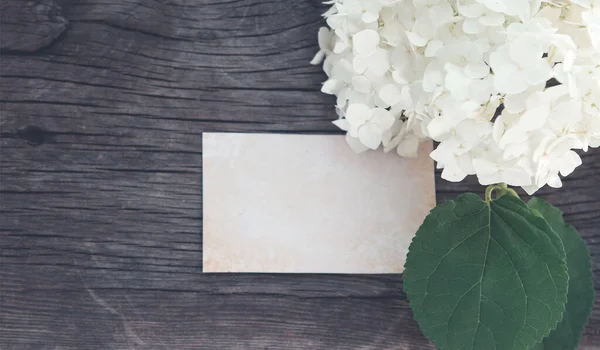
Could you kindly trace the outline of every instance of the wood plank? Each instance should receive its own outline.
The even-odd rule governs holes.
[[[268,349],[432,349],[412,319],[399,275],[342,275],[202,274],[201,132],[210,131],[337,133],[330,121],[334,118],[332,98],[318,91],[324,76],[320,68],[308,65],[316,49],[316,34],[324,7],[316,1],[224,1],[79,0],[58,4],[45,0],[36,11],[51,12],[70,24],[47,31],[48,16],[11,22],[11,30],[3,30],[0,66],[1,182],[0,349],[59,349]],[[600,194],[597,173],[600,169],[600,152],[594,150],[584,156],[584,164],[566,180],[562,191],[544,189],[540,195],[563,209],[591,247],[596,281],[600,265]],[[461,184],[446,183],[437,176],[438,201],[450,199],[464,191],[483,191],[473,178]],[[596,308],[581,345],[592,348],[600,343],[600,308]],[[21,1],[8,0],[2,8],[2,19],[30,12]]]
[[[67,21],[63,16],[61,7],[52,0],[39,0],[35,2],[26,2],[14,0],[4,0],[0,5],[0,13],[1,17],[0,26],[0,31],[2,34],[2,39],[0,42],[0,48],[3,53],[11,52],[18,53],[34,52],[49,45],[63,33],[67,26]]]

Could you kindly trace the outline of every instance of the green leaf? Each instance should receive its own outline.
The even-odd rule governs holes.
[[[496,349],[501,350],[528,349],[548,335],[561,319],[566,301],[568,278],[564,250],[557,235],[541,217],[534,215],[523,201],[508,194],[488,203],[474,194],[464,194],[455,201],[447,202],[433,209],[418,231],[410,246],[404,273],[404,290],[408,296],[415,317],[424,333],[439,349]]]
[[[550,333],[536,349],[553,350],[576,349],[589,318],[593,307],[595,298],[589,252],[585,243],[573,226],[565,224],[561,210],[538,198],[533,198],[527,205],[541,214],[560,238],[565,248],[569,278],[568,289],[568,299],[562,321],[558,324],[557,328]]]

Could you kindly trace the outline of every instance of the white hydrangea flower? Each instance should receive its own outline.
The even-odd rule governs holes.
[[[377,149],[382,143],[384,134],[393,126],[395,119],[390,112],[382,108],[371,108],[364,104],[356,103],[349,106],[345,115],[345,119],[337,121],[336,125],[347,131],[352,138],[357,138],[366,146],[371,149]]]
[[[325,13],[329,27],[319,30],[319,51],[311,63],[321,63],[329,79],[323,84],[322,92],[336,96],[337,126],[346,131],[349,144],[357,153],[382,147],[386,152],[394,150],[401,156],[415,156],[423,139],[432,139],[440,143],[430,155],[443,170],[442,178],[452,181],[460,181],[469,175],[476,175],[483,185],[501,182],[522,187],[531,194],[546,185],[561,187],[561,178],[570,174],[582,161],[574,150],[600,146],[600,0],[460,0],[456,2],[441,0],[331,0],[332,7]]]

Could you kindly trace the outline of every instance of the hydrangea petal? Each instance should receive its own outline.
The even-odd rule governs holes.
[[[354,52],[358,55],[369,55],[374,53],[376,49],[379,44],[380,38],[378,33],[374,30],[370,29],[366,29],[355,34],[352,38],[353,42],[353,46]]]
[[[426,57],[434,57],[437,53],[444,45],[442,41],[438,40],[431,40],[427,45],[424,55]]]
[[[478,34],[484,31],[485,27],[485,26],[480,23],[479,20],[475,19],[470,19],[468,18],[463,21],[463,25],[462,28],[465,33],[472,34]]]
[[[441,177],[446,180],[452,182],[459,182],[463,180],[468,174],[463,171],[460,167],[456,166],[446,166],[442,172]]]
[[[409,41],[414,45],[418,47],[423,47],[428,44],[428,39],[416,33],[408,31],[405,32]]]
[[[513,184],[513,186],[529,186],[532,182],[530,174],[523,170],[512,168],[507,169],[501,172],[502,178],[501,182]]]
[[[370,80],[364,76],[354,76],[352,79],[352,84],[356,91],[363,93],[370,93],[372,90],[372,85]]]
[[[559,169],[561,175],[566,177],[572,173],[576,168],[582,164],[582,160],[578,154],[570,150],[561,160],[560,168]]]
[[[526,78],[528,83],[531,85],[536,85],[547,82],[553,75],[553,71],[551,67],[545,62],[539,62],[534,68],[528,70]]]
[[[374,150],[378,148],[382,141],[382,130],[376,125],[371,123],[367,123],[361,127],[358,131],[358,135],[360,142],[369,148]]]
[[[330,50],[331,32],[328,28],[324,27],[321,27],[318,32],[318,43],[321,50]]]
[[[323,85],[321,89],[322,92],[328,94],[338,94],[345,84],[341,81],[334,79],[328,79]]]
[[[470,63],[465,66],[465,75],[470,78],[475,79],[480,79],[486,77],[490,72],[490,68],[485,63],[481,62],[482,63]]]
[[[376,12],[364,12],[361,17],[363,21],[367,23],[371,23],[377,21],[379,17],[379,14]]]
[[[528,89],[528,85],[525,79],[519,72],[515,66],[511,65],[506,65],[494,70],[494,86],[496,90],[502,93],[513,94],[518,94],[522,93]]]
[[[377,125],[381,131],[386,131],[391,128],[395,121],[394,116],[388,111],[381,108],[377,108],[372,111],[372,117],[369,122]]]
[[[476,3],[470,3],[472,4],[461,5],[458,7],[459,13],[467,18],[478,18],[484,15],[486,8],[482,4]]]
[[[400,142],[397,147],[397,152],[399,156],[411,158],[417,157],[420,143],[419,139],[413,136],[409,136],[404,138]]]
[[[374,74],[378,76],[382,76],[387,73],[390,67],[390,63],[388,53],[386,50],[381,49],[377,49],[374,54],[370,57],[369,70]]]
[[[345,119],[338,119],[332,122],[332,123],[342,130],[344,131],[348,131],[350,128],[350,123]]]
[[[317,52],[317,53],[314,57],[310,62],[310,64],[315,65],[317,65],[321,63],[325,57],[325,51],[321,50]]]
[[[400,101],[401,97],[401,92],[395,84],[387,84],[382,87],[379,91],[379,95],[382,100],[389,106],[390,106],[394,105]]]
[[[505,17],[503,14],[499,13],[489,13],[479,18],[479,23],[486,26],[493,27],[499,26],[505,23]]]
[[[347,134],[346,135],[346,141],[352,150],[356,153],[362,153],[370,149],[362,143],[358,138],[359,137],[352,137],[349,133]]]
[[[361,104],[356,103],[349,106],[346,112],[346,119],[350,124],[350,132],[351,136],[356,137],[358,136],[358,129],[368,121],[371,117],[371,110],[367,105]]]
[[[531,36],[526,35],[522,35],[515,39],[510,43],[509,50],[510,55],[511,59],[520,64],[524,66],[533,66],[537,64],[541,59],[544,52],[541,41]]]
[[[369,65],[369,57],[365,56],[355,56],[353,59],[353,68],[356,73],[361,74],[362,74],[368,69]]]

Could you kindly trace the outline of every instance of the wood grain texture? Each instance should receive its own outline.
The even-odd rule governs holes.
[[[324,8],[318,1],[270,0],[97,0],[31,1],[3,0],[1,8],[2,36],[0,122],[1,126],[0,349],[432,349],[412,319],[399,275],[304,275],[202,274],[201,132],[210,131],[322,133],[336,132],[330,121],[334,118],[333,99],[318,91],[325,74],[308,63],[316,50],[316,34]],[[563,190],[543,190],[539,195],[566,211],[566,219],[577,227],[590,246],[598,290],[600,265],[600,152],[593,150],[584,156],[584,164],[566,180]],[[437,177],[438,202],[453,198],[462,191],[482,191],[473,178],[457,185],[443,181]],[[582,341],[582,349],[600,346],[600,307],[596,307]]]
[[[51,0],[28,1],[10,0],[4,0],[0,5],[0,49],[4,52],[33,52],[52,43],[66,28],[67,22],[63,16],[60,6]]]

